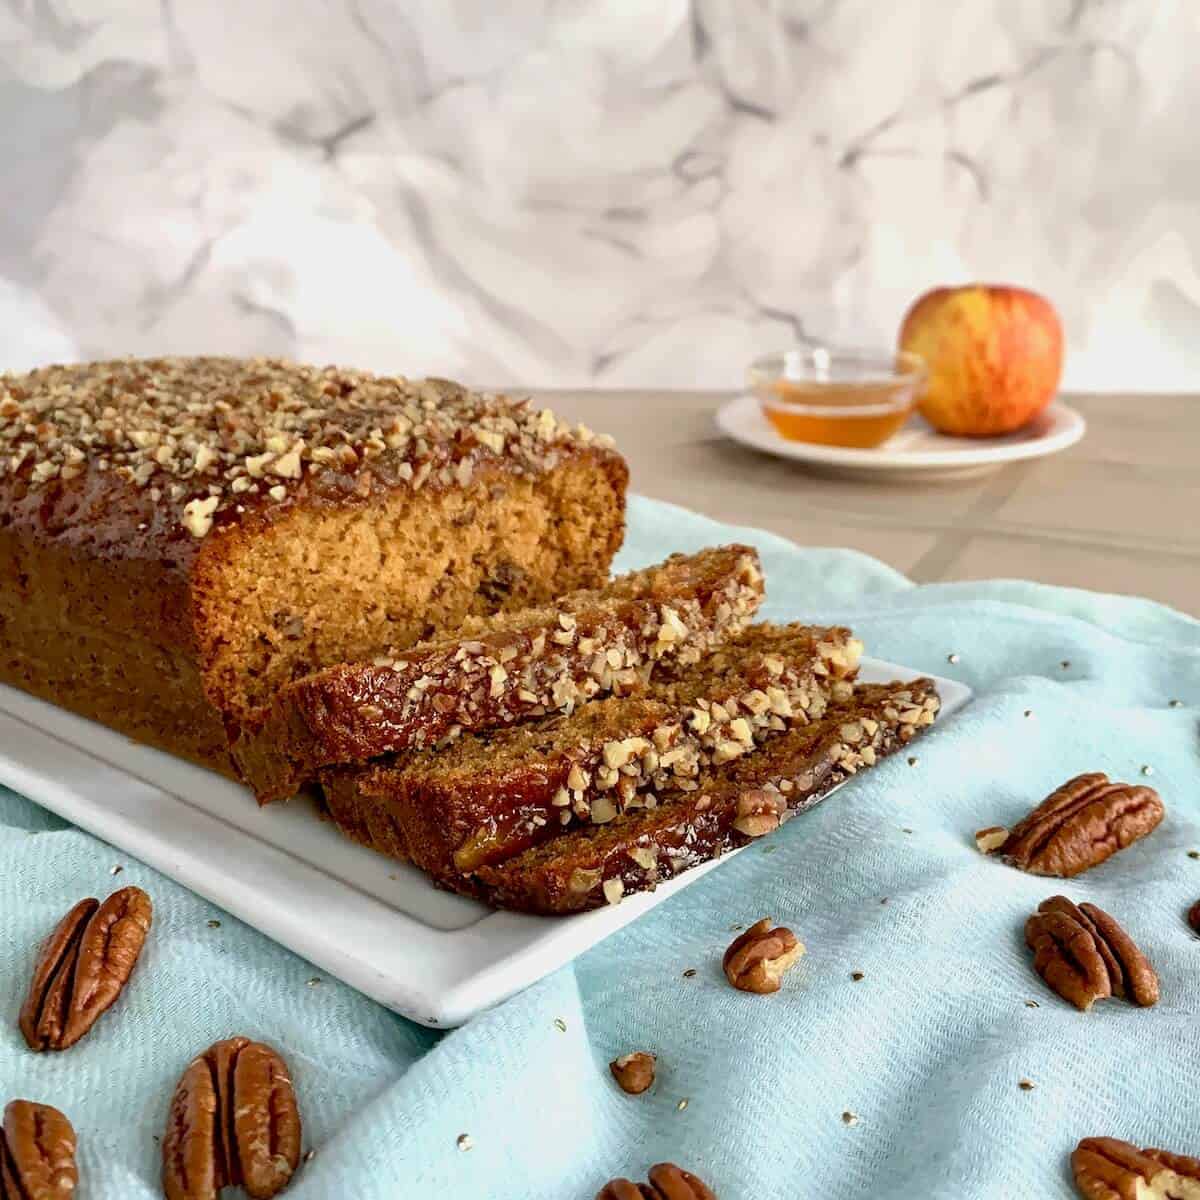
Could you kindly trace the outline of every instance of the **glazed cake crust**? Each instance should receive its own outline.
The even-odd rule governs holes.
[[[439,626],[547,599],[556,588],[600,584],[622,537],[626,467],[603,438],[564,425],[546,411],[434,379],[417,381],[265,360],[194,358],[83,364],[0,378],[0,679],[108,723],[133,736],[230,772],[222,715],[243,716],[284,682],[344,658],[366,656],[374,645],[408,646]]]
[[[934,722],[941,703],[931,680],[919,679],[908,683],[857,684],[850,699],[833,703],[820,720],[779,735],[755,753],[725,767],[704,772],[693,791],[664,793],[657,808],[631,811],[608,825],[572,831],[496,865],[481,867],[472,882],[476,894],[494,906],[553,916],[601,907],[634,892],[652,890],[660,882],[769,833],[795,815],[817,803],[835,785],[912,742]]]
[[[410,860],[453,888],[474,870],[549,839],[567,827],[608,822],[624,810],[657,803],[655,792],[676,784],[685,788],[706,765],[732,762],[775,733],[819,717],[831,693],[848,693],[862,647],[847,630],[762,624],[729,639],[697,665],[665,667],[643,694],[592,702],[572,714],[462,738],[442,750],[421,751],[364,765],[327,768],[319,775],[327,809],[344,833],[389,855]]]
[[[365,663],[338,664],[284,688],[273,704],[237,731],[232,750],[243,775],[262,802],[286,798],[324,766],[364,762],[388,753],[427,748],[467,732],[505,726],[556,711],[569,713],[576,705],[600,696],[630,694],[643,688],[654,665],[668,661],[694,663],[725,638],[743,629],[761,602],[763,586],[757,553],[750,547],[737,545],[672,556],[660,564],[621,576],[604,587],[568,594],[550,605],[471,621],[453,635]]]
[[[333,367],[315,368],[272,359],[199,358],[116,361],[45,367],[22,375],[0,374],[0,497],[20,525],[47,525],[61,540],[113,558],[166,559],[185,570],[213,523],[240,524],[251,514],[270,518],[296,502],[340,504],[401,485],[467,488],[478,467],[501,464],[517,474],[554,467],[561,452],[593,446],[611,449],[611,440],[561,423],[552,412],[494,394],[473,392],[451,381],[380,376]],[[47,502],[52,511],[36,515]]]

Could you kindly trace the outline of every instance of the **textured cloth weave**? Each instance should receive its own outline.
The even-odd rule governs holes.
[[[977,690],[974,702],[915,747],[847,785],[837,796],[693,885],[568,967],[460,1030],[439,1036],[382,1010],[256,932],[121,853],[0,788],[0,1102],[18,1096],[55,1103],[71,1116],[80,1137],[81,1200],[139,1200],[160,1195],[158,1144],[172,1088],[188,1058],[218,1038],[239,1032],[276,1044],[292,1064],[312,1157],[287,1193],[297,1200],[475,1200],[589,1200],[612,1175],[643,1178],[650,1163],[669,1159],[696,1171],[724,1200],[820,1197],[1071,1197],[1067,1156],[1081,1136],[1104,1135],[1200,1154],[1200,948],[1183,915],[1200,894],[1200,822],[1200,623],[1150,602],[1014,582],[915,586],[882,564],[851,552],[807,549],[635,497],[621,570],[719,541],[750,540],[764,553],[770,618],[851,623],[873,655],[961,679]],[[156,903],[155,925],[131,987],[82,1044],[63,1054],[29,1054],[15,1024],[38,941],[75,900],[132,882],[147,888]],[[1072,883],[1027,877],[977,853],[971,834],[981,826],[1012,823],[1064,779],[1088,769],[1159,788],[1169,815],[1151,837]],[[1145,949],[1161,975],[1162,1001],[1149,1011],[1113,999],[1082,1015],[1054,997],[1033,973],[1022,922],[1044,897],[1060,891],[1113,912]],[[733,927],[766,915],[793,928],[809,950],[774,997],[733,991],[719,969]],[[659,1054],[659,1081],[634,1099],[616,1090],[606,1063],[635,1048]]]

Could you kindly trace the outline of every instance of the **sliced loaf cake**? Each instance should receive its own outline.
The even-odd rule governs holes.
[[[759,624],[726,641],[698,663],[664,665],[643,693],[587,703],[571,714],[459,738],[450,745],[355,767],[333,766],[320,773],[328,813],[347,835],[395,857],[409,859],[449,886],[487,863],[501,861],[574,825],[603,825],[625,809],[653,804],[657,792],[669,786],[691,789],[702,769],[739,759],[771,735],[820,717],[830,697],[846,699],[862,648],[846,629]]]

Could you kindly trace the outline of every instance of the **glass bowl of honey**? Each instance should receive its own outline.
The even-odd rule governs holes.
[[[922,358],[908,352],[812,346],[763,357],[749,366],[749,385],[758,398],[764,415],[784,439],[853,448],[872,448],[882,445],[905,424],[919,399],[927,374]]]

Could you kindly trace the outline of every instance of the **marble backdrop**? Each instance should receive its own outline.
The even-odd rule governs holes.
[[[888,344],[908,300],[931,284],[986,277],[1029,284],[1055,298],[1070,332],[1069,382],[1086,387],[1200,388],[1200,3],[1196,0],[88,0],[0,0],[0,365],[13,367],[57,357],[207,351],[279,354],[506,385],[708,386],[735,384],[750,356],[809,336]]]

